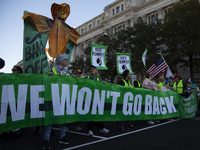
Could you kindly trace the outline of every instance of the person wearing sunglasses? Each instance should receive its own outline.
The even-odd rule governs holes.
[[[16,66],[16,65],[12,68],[12,72],[13,74],[16,73],[23,73],[23,71],[21,67],[20,66]]]

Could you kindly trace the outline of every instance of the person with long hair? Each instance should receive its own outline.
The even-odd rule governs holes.
[[[148,89],[154,90],[157,91],[161,91],[157,88],[157,84],[152,81],[151,82],[151,77],[150,73],[147,72],[145,75],[145,79],[143,81],[143,88]],[[151,125],[154,125],[156,121],[156,123],[160,123],[159,122],[158,120],[152,121],[154,120],[147,120],[147,123]]]

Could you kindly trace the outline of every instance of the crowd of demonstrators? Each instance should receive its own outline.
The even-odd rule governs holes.
[[[104,122],[87,122],[88,131],[88,135],[91,136],[93,136],[93,126],[95,125],[99,127],[100,128],[100,132],[106,134],[110,131],[104,127]],[[96,81],[100,81],[101,83],[102,79],[96,75],[98,75],[98,70],[96,66],[91,65],[90,68],[90,75],[84,77],[87,79],[93,80]],[[104,83],[106,82],[104,81],[103,81]]]
[[[182,79],[179,75],[175,75],[174,77],[170,77],[166,79],[162,76],[160,77],[158,82],[151,80],[151,75],[147,72],[143,78],[141,74],[138,73],[132,85],[130,81],[131,77],[131,74],[129,70],[125,70],[122,75],[117,75],[113,83],[123,86],[131,88],[141,88],[153,90],[160,92],[167,91],[166,89],[164,90],[162,89],[167,88],[168,90],[172,90],[183,96],[187,96],[194,91],[195,88],[197,88],[195,84],[193,83],[191,79],[190,80],[189,78],[187,82]],[[82,72],[80,69],[77,69],[74,76],[68,69],[68,60],[66,55],[65,54],[61,54],[56,57],[56,65],[51,67],[51,72],[49,72],[49,75],[61,75],[77,77],[81,78]],[[87,126],[88,136],[93,136],[93,127],[94,125],[99,127],[99,132],[105,134],[109,133],[109,130],[105,128],[104,123],[105,122],[97,122],[89,121],[91,122],[87,122]],[[53,125],[48,125],[44,127],[44,134],[43,149],[50,149],[49,143],[50,137],[50,135],[55,133],[51,133]],[[91,65],[89,68],[90,70],[90,74],[84,77],[86,79],[103,82],[101,78],[101,77],[98,76],[98,70],[96,66]],[[66,139],[66,124],[60,124],[60,134],[59,143],[68,144],[71,142]],[[123,131],[125,130],[125,123],[128,122],[128,128],[133,129],[135,129],[133,125],[132,126],[132,121],[121,121],[121,125],[120,130]],[[23,73],[23,72],[22,68],[18,66],[14,66],[12,69],[12,73]],[[16,136],[22,135],[21,134],[21,129],[16,129],[9,132]],[[75,130],[79,132],[83,130],[80,126],[80,122],[76,122],[78,123],[75,123]],[[147,123],[151,125],[161,122],[158,120],[147,120]],[[41,127],[37,126],[34,135],[36,135],[41,131]],[[4,67],[5,63],[0,57],[0,69]]]
[[[122,80],[118,82],[118,84],[126,87],[133,87],[130,82],[131,76],[130,71],[129,70],[125,70],[122,75],[123,77],[123,79]],[[123,121],[121,121],[121,131],[124,131],[125,129],[124,124],[125,126],[125,122]],[[128,128],[133,129],[134,129],[134,126],[133,126],[131,121],[128,121]]]

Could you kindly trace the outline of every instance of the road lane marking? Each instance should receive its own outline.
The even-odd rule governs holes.
[[[162,123],[161,123],[148,127],[133,131],[125,133],[110,137],[105,138],[95,141],[79,145],[63,149],[61,150],[70,150],[86,146],[101,142],[109,140],[120,137],[131,134],[139,132],[153,128],[163,125],[167,124],[181,120],[182,119],[177,119],[175,120],[170,121]]]

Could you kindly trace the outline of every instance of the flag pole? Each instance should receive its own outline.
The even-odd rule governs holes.
[[[167,65],[169,69],[171,72],[172,73],[171,69],[170,68],[164,58],[162,54],[160,53],[161,56]]]

